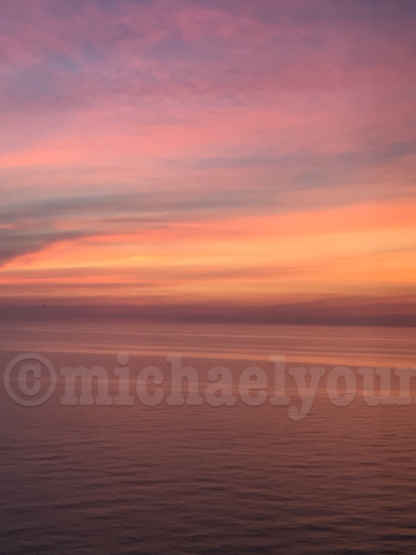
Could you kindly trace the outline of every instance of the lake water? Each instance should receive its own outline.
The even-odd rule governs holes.
[[[0,389],[0,554],[101,554],[297,554],[411,554],[416,552],[416,406],[369,406],[363,401],[358,366],[416,367],[416,329],[299,326],[236,326],[129,323],[38,323],[0,322],[0,360],[2,375],[16,355],[35,352],[47,358],[57,371],[57,387],[50,399],[38,407],[24,407],[10,399],[1,380]],[[65,382],[60,373],[61,367],[101,366],[108,371],[111,395],[117,395],[118,381],[114,375],[119,352],[128,353],[133,406],[61,406]],[[218,365],[229,367],[237,400],[235,406],[169,406],[166,401],[171,385],[167,355],[181,355],[183,365],[192,365],[198,372],[201,396],[208,385],[207,370]],[[312,409],[306,418],[297,423],[288,416],[288,406],[272,406],[269,401],[274,392],[272,355],[285,355],[286,367],[323,365],[326,374],[320,383]],[[357,380],[357,396],[349,406],[339,407],[330,402],[325,385],[328,372],[336,365],[350,366]],[[161,387],[165,394],[163,401],[155,407],[142,405],[133,391],[140,370],[148,366],[160,367],[165,379]],[[239,377],[245,368],[255,365],[267,374],[267,400],[260,406],[247,406],[238,395]],[[287,375],[287,394],[293,407],[301,404],[295,382]],[[48,376],[43,367],[40,383],[48,389]],[[11,387],[16,391],[16,372],[11,374]],[[393,376],[392,393],[397,395],[398,385]],[[35,381],[29,374],[28,385],[32,387]]]

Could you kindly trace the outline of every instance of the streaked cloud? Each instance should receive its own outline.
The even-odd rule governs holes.
[[[4,298],[102,298],[112,302],[125,298],[142,303],[151,298],[160,303],[232,302],[234,306],[303,298],[316,303],[326,296],[351,299],[376,297],[397,300],[416,280],[412,253],[415,242],[416,86],[416,8],[412,0],[283,0],[231,0],[203,2],[199,0],[91,0],[81,3],[50,0],[3,0],[0,24],[0,263]]]

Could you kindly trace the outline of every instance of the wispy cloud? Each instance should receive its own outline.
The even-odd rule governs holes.
[[[93,294],[94,286],[117,298],[156,295],[166,300],[208,298],[214,301],[275,298],[281,295],[370,295],[372,283],[390,297],[406,286],[416,280],[415,268],[404,246],[414,244],[413,208],[415,204],[416,125],[415,96],[416,8],[412,0],[256,0],[177,0],[90,0],[82,3],[50,0],[3,0],[0,24],[0,248],[1,280],[15,291],[43,295],[54,272],[67,272],[68,280],[57,278],[53,293],[77,296]]]
[[[0,267],[7,262],[23,255],[39,252],[48,246],[58,242],[69,241],[83,236],[83,232],[65,231],[67,232],[51,231],[47,232],[43,231],[39,232],[17,231],[9,229],[0,229]]]

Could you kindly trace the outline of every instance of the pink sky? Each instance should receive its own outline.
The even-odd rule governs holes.
[[[150,305],[263,307],[320,303],[345,315],[371,305],[373,313],[414,313],[416,273],[415,175],[416,131],[416,5],[410,1],[355,0],[273,1],[91,1],[83,2],[4,0],[0,22],[0,184],[2,195],[0,211],[0,305]]]

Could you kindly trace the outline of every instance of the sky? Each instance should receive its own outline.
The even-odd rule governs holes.
[[[53,306],[53,314],[69,315],[68,307],[78,307],[79,313],[169,315],[233,315],[234,319],[258,320],[363,322],[376,316],[388,323],[416,323],[416,3],[412,0],[90,0],[69,2],[61,0],[1,0],[0,13],[0,318],[43,315]]]

